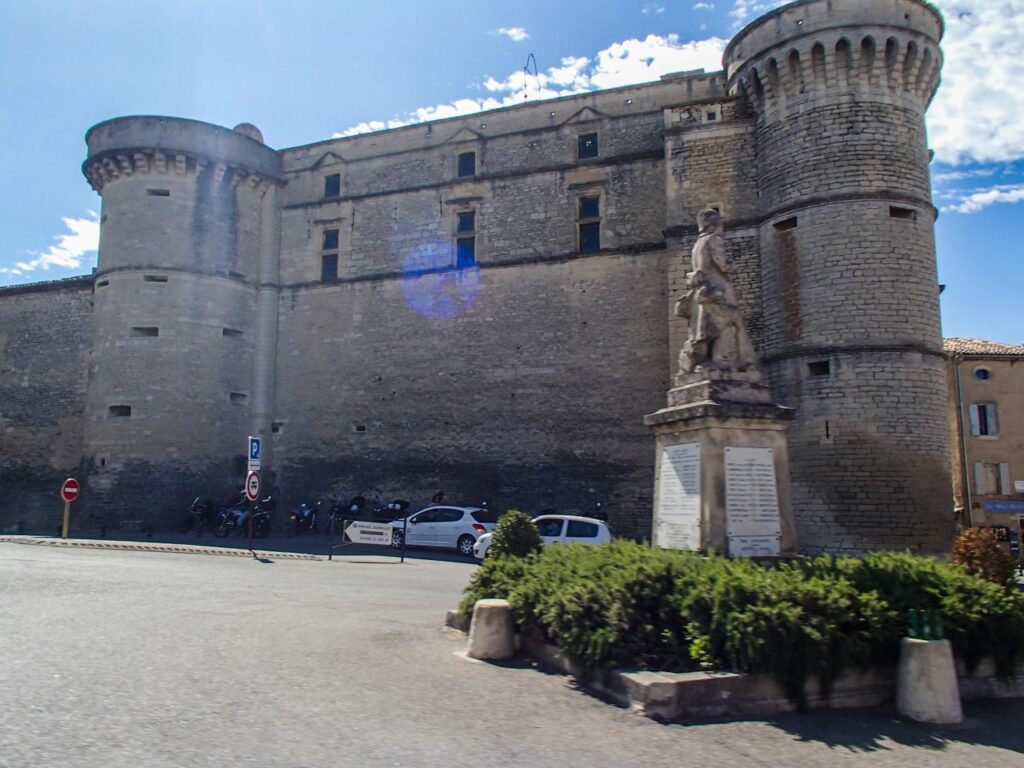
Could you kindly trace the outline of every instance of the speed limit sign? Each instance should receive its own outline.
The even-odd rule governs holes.
[[[255,501],[259,498],[261,486],[261,483],[259,473],[255,471],[248,472],[246,479],[245,488],[246,496],[249,501]]]

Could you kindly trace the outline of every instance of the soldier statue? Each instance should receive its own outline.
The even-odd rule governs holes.
[[[708,208],[698,213],[699,236],[692,250],[692,271],[686,275],[687,291],[676,301],[675,314],[688,322],[688,335],[679,357],[679,377],[711,369],[723,371],[745,371],[757,369],[758,360],[744,322],[731,278],[735,265],[727,253],[723,234],[724,227],[722,217],[716,209]]]

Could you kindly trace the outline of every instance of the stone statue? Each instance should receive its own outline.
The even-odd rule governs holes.
[[[723,235],[723,219],[717,210],[708,208],[698,214],[699,235],[692,251],[692,271],[686,275],[687,291],[676,301],[675,314],[688,321],[688,335],[679,357],[679,376],[710,369],[722,371],[748,371],[757,369],[758,361],[738,304],[731,276],[735,268],[733,260],[728,256]]]

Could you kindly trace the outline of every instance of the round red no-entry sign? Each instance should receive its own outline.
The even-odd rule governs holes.
[[[78,481],[73,478],[67,478],[61,486],[61,497],[63,501],[68,502],[74,501],[78,496],[80,492],[80,486]]]
[[[258,473],[254,471],[250,471],[247,475],[245,489],[247,497],[249,501],[256,501],[259,497],[261,486],[260,478]]]

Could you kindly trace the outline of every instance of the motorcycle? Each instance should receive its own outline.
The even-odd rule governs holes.
[[[366,499],[361,496],[356,496],[346,503],[341,499],[330,501],[325,500],[320,503],[330,507],[326,517],[325,535],[329,537],[339,535],[344,521],[357,519],[366,503]]]
[[[288,537],[296,536],[309,531],[318,532],[318,527],[317,512],[316,508],[306,503],[302,503],[297,510],[293,510],[289,515]]]
[[[187,533],[195,528],[197,537],[201,537],[203,529],[212,530],[217,526],[218,517],[215,513],[213,505],[209,500],[196,497],[192,504],[189,512],[179,528],[180,533]]]
[[[251,516],[250,522],[253,538],[268,538],[271,528],[270,512],[276,508],[276,503],[271,496],[267,496],[254,504]]]
[[[397,499],[385,504],[376,504],[372,511],[372,519],[384,522],[391,522],[405,516],[406,511],[410,505],[410,501]]]

